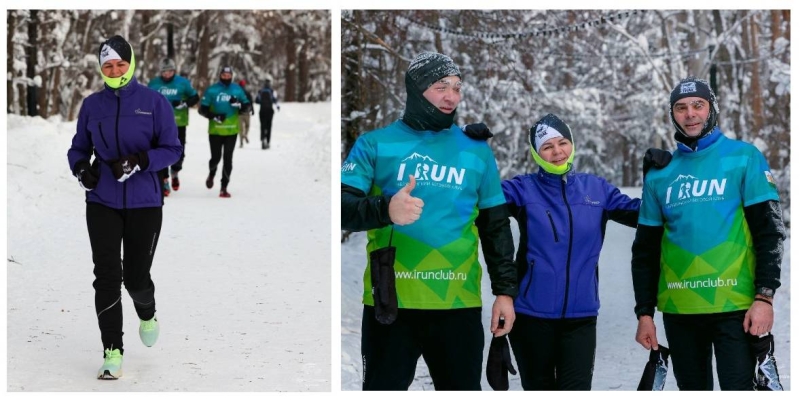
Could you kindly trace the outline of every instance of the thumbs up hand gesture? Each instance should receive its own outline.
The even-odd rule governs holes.
[[[411,191],[416,187],[416,181],[413,175],[409,175],[410,182],[391,198],[389,205],[389,215],[392,222],[398,225],[408,225],[413,223],[420,218],[424,204],[422,199],[411,196]]]

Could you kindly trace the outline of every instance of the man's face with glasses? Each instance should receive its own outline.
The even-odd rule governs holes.
[[[708,101],[699,97],[689,97],[679,100],[673,107],[673,115],[675,120],[688,137],[695,137],[701,134],[710,113],[710,105]]]

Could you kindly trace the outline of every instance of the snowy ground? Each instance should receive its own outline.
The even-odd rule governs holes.
[[[600,261],[600,277],[601,307],[597,329],[598,337],[592,390],[636,391],[648,354],[634,339],[637,323],[633,312],[634,299],[630,271],[631,248],[635,230],[609,221]],[[361,298],[363,285],[362,281],[363,271],[366,264],[366,237],[364,232],[351,234],[348,241],[342,245],[341,253],[342,267],[342,280],[341,312],[342,366],[341,370],[342,390],[361,390],[360,334],[362,309]],[[790,240],[786,239],[781,285],[775,306],[775,325],[773,331],[776,343],[776,356],[783,385],[786,391],[791,389],[789,314],[791,289],[790,272]],[[491,305],[494,301],[486,274],[482,285],[483,303],[483,322],[487,329],[484,353],[484,373],[482,377],[482,390],[492,390],[485,378],[485,366],[490,340],[488,329]],[[434,390],[425,362],[420,358],[415,378],[410,390]],[[659,341],[666,346],[660,312],[656,314],[656,322]],[[510,390],[522,390],[519,377],[509,374]],[[665,390],[678,390],[671,370]],[[631,197],[640,197],[641,189],[621,189]],[[516,243],[518,239],[517,223],[512,219],[512,229]]]
[[[231,199],[218,198],[219,184],[212,190],[204,188],[209,152],[206,120],[192,110],[181,189],[166,199],[162,232],[152,269],[156,290],[157,309],[162,328],[158,344],[146,349],[138,339],[138,323],[130,298],[123,292],[125,344],[124,376],[119,381],[97,381],[95,377],[103,356],[93,303],[91,252],[86,228],[84,193],[68,169],[66,154],[75,130],[75,123],[7,115],[7,237],[7,391],[331,391],[331,359],[330,167],[331,103],[285,104],[275,115],[271,150],[260,150],[258,114],[251,118],[250,143],[235,151],[230,185]]]

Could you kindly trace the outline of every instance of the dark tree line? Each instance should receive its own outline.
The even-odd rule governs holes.
[[[313,102],[331,100],[331,29],[330,12],[325,10],[232,10],[8,10],[7,15],[7,86],[8,113],[47,117],[59,115],[68,120],[75,120],[82,97],[103,87],[96,58],[100,42],[115,34],[120,34],[132,44],[137,61],[136,76],[142,84],[159,74],[159,61],[165,57],[173,57],[181,75],[186,76],[201,93],[217,80],[219,67],[230,64],[235,70],[234,80],[246,79],[251,93],[259,88],[268,76],[283,102]]]

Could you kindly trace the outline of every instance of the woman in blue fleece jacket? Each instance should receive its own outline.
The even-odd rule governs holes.
[[[133,302],[136,313],[140,321],[139,336],[146,346],[153,346],[159,334],[159,325],[155,315],[154,285],[149,273],[160,235],[163,199],[158,171],[174,163],[180,158],[182,150],[171,105],[163,95],[138,83],[134,76],[135,60],[132,48],[125,39],[117,35],[102,43],[98,52],[101,74],[105,84],[102,90],[88,96],[81,105],[76,131],[67,155],[70,168],[86,192],[86,217],[94,267],[95,305],[104,353],[104,363],[98,372],[97,379],[117,379],[122,375],[123,335],[121,288],[123,282]]]
[[[569,127],[555,115],[548,114],[531,128],[529,139],[533,158],[540,167],[538,172],[521,175],[501,183],[510,213],[514,216],[520,227],[520,244],[516,258],[520,289],[514,305],[517,318],[509,337],[519,368],[524,390],[590,390],[594,363],[597,318],[599,307],[598,261],[604,237],[606,224],[609,219],[636,228],[641,199],[630,199],[603,178],[590,174],[573,172],[574,149],[572,132]]]

